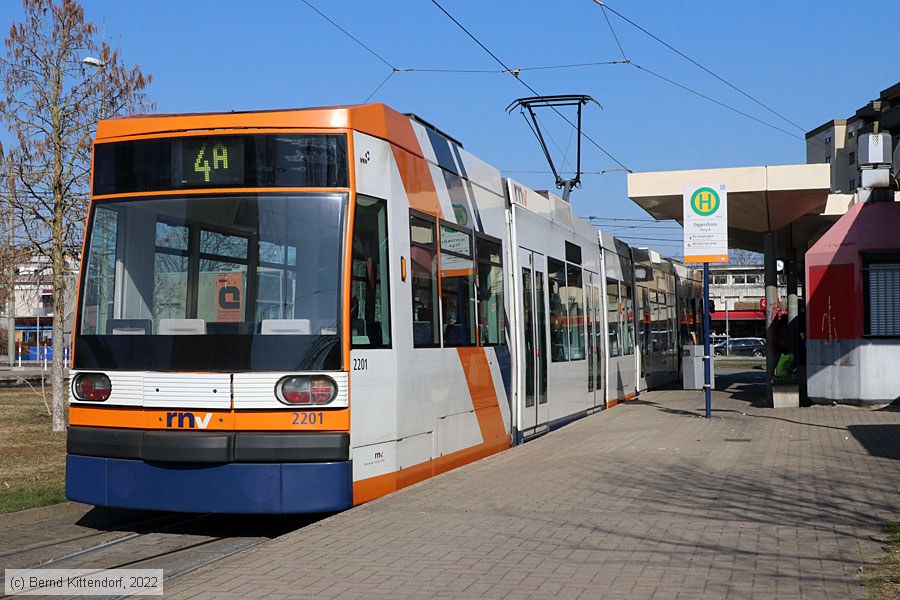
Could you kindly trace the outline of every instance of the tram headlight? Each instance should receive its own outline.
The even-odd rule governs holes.
[[[73,392],[76,399],[83,401],[105,401],[110,397],[111,391],[111,381],[104,373],[80,373],[75,376],[72,386]]]
[[[330,403],[337,394],[337,384],[327,376],[317,375],[315,376],[289,376],[281,379],[276,386],[276,396],[280,402],[290,405],[324,405]]]

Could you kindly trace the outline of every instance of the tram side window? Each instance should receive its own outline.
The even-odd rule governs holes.
[[[580,267],[569,264],[566,270],[567,280],[568,300],[567,304],[568,312],[567,324],[569,345],[569,360],[581,360],[585,358],[584,305],[582,278],[582,271]]]
[[[622,302],[624,305],[624,313],[622,316],[622,327],[624,343],[623,344],[623,355],[630,355],[634,353],[634,302],[632,292],[632,286],[624,283],[621,285],[622,295]]]
[[[435,221],[410,214],[410,239],[411,243],[410,256],[411,287],[413,314],[413,335],[415,347],[440,347],[440,332],[438,326],[438,278]]]
[[[473,258],[472,239],[471,233],[441,222],[440,229],[440,237],[441,251],[440,255],[441,299],[443,331],[443,339],[445,347],[460,347],[476,345],[475,294],[475,262]]]
[[[554,362],[569,361],[569,356],[568,338],[566,325],[567,319],[567,297],[565,264],[552,258],[548,258],[548,274],[550,314],[550,330],[551,360]]]
[[[388,255],[387,210],[385,202],[358,195],[355,210],[353,237],[350,298],[350,325],[352,346],[363,348],[391,348]]]
[[[639,319],[640,335],[640,345],[642,356],[646,357],[650,355],[652,349],[653,329],[651,314],[654,307],[651,303],[651,290],[646,287],[639,287],[640,297]],[[643,362],[641,367],[645,366]]]
[[[267,241],[259,241],[258,289],[256,303],[256,321],[292,319],[295,311],[294,299],[296,295],[297,283],[297,250],[296,246]]]
[[[501,245],[500,241],[493,241],[480,237],[476,238],[478,314],[479,343],[483,346],[505,345],[504,319],[503,276]]]
[[[607,279],[607,296],[608,316],[607,320],[609,340],[608,348],[610,357],[617,357],[622,355],[622,310],[623,308],[620,302],[618,281]]]
[[[666,327],[666,331],[669,337],[667,350],[671,351],[676,349],[678,342],[678,321],[675,312],[675,294],[666,294],[666,312],[668,319]]]
[[[102,335],[106,333],[107,322],[114,317],[115,283],[118,222],[118,212],[98,205],[95,214],[93,224],[93,234],[88,255],[87,275],[85,288],[84,312],[82,316],[81,333],[88,335]]]
[[[652,319],[651,348],[653,352],[659,352],[665,349],[666,341],[665,337],[666,335],[664,317],[664,294],[655,290],[651,292]]]
[[[243,235],[225,234],[200,228],[199,243],[200,258],[199,263],[197,317],[208,323],[240,323],[245,322],[246,298],[250,240]]]
[[[189,256],[189,228],[185,225],[156,221],[156,242],[153,278],[153,321],[158,324],[161,319],[183,319],[188,317],[187,302]]]

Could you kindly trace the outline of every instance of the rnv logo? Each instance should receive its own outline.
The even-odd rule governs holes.
[[[212,413],[206,413],[204,418],[198,417],[189,412],[166,412],[166,428],[193,428],[206,429],[212,418]]]

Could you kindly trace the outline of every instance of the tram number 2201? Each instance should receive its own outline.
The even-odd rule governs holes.
[[[355,371],[367,370],[368,366],[367,359],[365,358],[353,358],[352,361],[352,370]]]
[[[324,414],[321,412],[292,412],[293,419],[292,424],[295,425],[320,425],[324,423]]]

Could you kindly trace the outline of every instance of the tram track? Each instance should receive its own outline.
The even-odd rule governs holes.
[[[36,552],[46,548],[57,547],[62,545],[89,539],[95,537],[100,537],[105,535],[109,535],[109,531],[96,531],[78,535],[41,542],[34,543],[11,550],[0,553],[0,561],[12,557],[20,556],[29,552]],[[130,523],[126,524],[130,527],[137,528],[150,526],[173,520],[173,515],[163,515],[158,517]],[[29,564],[27,567],[34,566]]]
[[[157,514],[152,517],[128,521],[78,535],[67,535],[26,545],[0,554],[0,563],[6,568],[49,569],[163,569],[165,581],[172,580],[239,553],[318,520],[318,516],[281,516],[269,515],[253,516],[241,515],[238,520],[232,515],[209,515]],[[0,577],[0,593],[5,585],[5,578]],[[73,524],[69,523],[58,527],[64,531]]]

